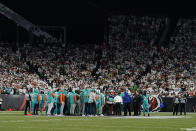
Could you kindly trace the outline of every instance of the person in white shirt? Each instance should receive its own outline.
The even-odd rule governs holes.
[[[93,88],[90,93],[89,99],[90,107],[90,115],[95,115],[96,113],[96,96],[95,91]]]
[[[114,98],[114,102],[115,104],[114,109],[115,115],[121,115],[121,106],[123,103],[122,96],[121,98],[120,93],[118,93]]]

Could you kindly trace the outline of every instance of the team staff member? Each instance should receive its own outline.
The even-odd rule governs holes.
[[[74,115],[75,111],[76,103],[77,103],[76,94],[74,90],[72,90],[69,96],[69,101],[70,99],[69,103],[70,101],[70,114],[73,115]]]
[[[25,108],[25,112],[24,115],[27,115],[27,110],[28,108],[30,113],[30,105],[31,97],[28,90],[27,90],[25,94],[26,104]]]
[[[38,88],[36,88],[33,96],[34,96],[34,108],[33,115],[38,115],[38,111],[40,100],[39,92]]]
[[[90,115],[95,115],[96,113],[96,98],[95,89],[92,89],[89,96],[90,112]]]
[[[122,97],[119,95],[122,93],[119,92],[117,96],[114,97],[114,101],[115,105],[114,108],[115,106],[115,115],[121,115],[121,104],[123,104]]]
[[[132,100],[128,93],[125,91],[124,93],[123,100],[124,112],[124,116],[127,116],[127,109],[129,113],[129,116],[131,116],[131,104]]]
[[[89,98],[90,92],[90,88],[86,88],[84,95],[85,109],[85,114],[86,116],[90,114],[90,109]]]
[[[180,98],[180,115],[182,115],[182,111],[184,111],[184,115],[186,115],[186,101],[187,101],[186,97],[182,94]]]
[[[150,116],[149,109],[148,99],[149,95],[148,95],[146,90],[145,90],[142,96],[143,106],[143,114],[145,117],[145,113],[146,109],[149,117]]]
[[[103,116],[102,111],[103,106],[105,103],[103,92],[102,94],[100,90],[97,90],[97,96],[96,94],[97,98],[97,102],[96,106],[97,110],[97,115]]]
[[[39,109],[40,107],[40,113],[42,114],[43,107],[45,102],[44,97],[44,93],[45,92],[41,91],[40,98]]]
[[[139,114],[140,101],[140,97],[137,91],[136,91],[133,98],[133,104],[134,116],[138,116]]]
[[[47,94],[47,104],[48,106],[47,115],[51,115],[51,111],[53,107],[53,105],[52,101],[53,97],[55,97],[54,93],[53,93],[51,88],[49,88],[49,90]]]
[[[85,90],[83,88],[82,91],[80,94],[80,112],[79,110],[80,113],[79,114],[83,116],[84,116],[85,111],[84,113],[85,109],[85,105],[84,98]]]
[[[177,114],[176,115],[179,113],[178,112],[178,111],[180,100],[178,95],[174,94],[175,95],[173,101],[173,115]]]

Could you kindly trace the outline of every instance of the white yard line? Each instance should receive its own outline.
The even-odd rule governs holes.
[[[7,128],[17,128],[22,129],[20,128],[25,129],[47,129],[62,130],[66,130],[64,129],[69,130],[91,130],[89,131],[94,130],[106,130],[108,129],[104,129],[96,128],[97,127],[101,127],[99,126],[92,126],[95,128],[89,128],[90,127],[86,126],[84,127],[88,127],[88,128],[83,129],[79,128],[78,129],[78,124],[77,126],[69,125],[71,126],[67,126],[64,128],[58,128],[54,127],[56,128],[46,127],[33,127],[27,126],[29,127],[21,126],[8,126],[10,127],[6,126],[0,126],[0,127],[4,128],[2,127]],[[147,127],[142,127],[126,126],[122,126],[126,128],[128,127],[129,129],[129,127],[133,129],[144,129]],[[167,129],[178,129],[180,128],[165,127],[152,127],[150,128],[158,129],[162,128]],[[118,126],[102,126],[102,128],[112,128],[110,127],[116,128],[114,127],[119,128],[119,126]],[[115,130],[113,131],[119,131],[119,129]],[[123,131],[125,131],[124,128]],[[84,126],[82,126],[83,128]],[[82,125],[79,125],[80,126]]]
[[[193,128],[181,128],[181,130],[192,131],[196,131],[196,127],[191,127]]]
[[[96,117],[97,116],[90,117],[86,116],[88,117],[76,116],[26,116],[20,115],[22,116],[18,115],[20,116],[1,116],[0,119],[3,118],[19,117],[25,117],[29,118],[34,117],[40,117],[40,118],[42,117],[51,118],[49,117],[53,118],[51,117],[61,118],[65,118],[69,120],[92,120],[94,119],[88,119],[86,118],[90,118],[105,119],[111,118],[114,119],[172,119],[187,118],[193,118],[190,116],[149,116],[151,117],[145,116],[112,116]],[[76,118],[77,117],[80,119],[74,119],[72,118]],[[57,120],[59,120],[58,118]]]
[[[47,129],[60,130],[66,130],[64,129],[68,130],[72,129],[70,130],[91,130],[89,131],[94,130],[106,130],[104,129],[96,129],[94,128],[88,129],[74,128],[70,126],[72,128],[66,128],[68,127],[62,128],[53,128],[49,127],[51,128],[47,127],[28,127],[30,126],[26,127],[22,126],[23,127],[9,126],[0,126],[0,127],[4,128],[2,127],[9,128],[17,128],[22,129],[20,128],[25,129]]]
[[[121,118],[128,119],[173,119],[186,118],[193,118],[190,116],[149,116],[151,117],[143,116],[120,116],[118,117],[107,117],[110,118],[117,119]]]

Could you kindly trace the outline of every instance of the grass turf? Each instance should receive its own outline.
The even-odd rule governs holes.
[[[188,116],[187,118],[167,119],[148,119],[148,116],[144,119],[131,119],[121,118],[101,117],[57,117],[35,116],[25,116],[24,117],[23,112],[0,112],[0,131],[78,131],[113,131],[180,131],[185,130],[188,128],[192,128],[187,130],[192,130],[196,130],[196,114],[192,113],[187,115]],[[172,113],[151,113],[151,116],[172,116]]]

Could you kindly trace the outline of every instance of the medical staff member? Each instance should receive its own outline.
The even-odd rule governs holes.
[[[55,93],[53,93],[51,88],[49,88],[49,90],[47,94],[47,104],[48,106],[47,115],[51,115],[51,111],[53,107],[52,98],[53,100],[54,94]]]
[[[34,99],[34,108],[33,115],[38,115],[38,111],[40,100],[39,92],[38,88],[36,88],[33,95]]]
[[[44,96],[45,98],[44,93],[45,92],[41,91],[40,98],[39,109],[40,107],[40,112],[42,115],[42,112],[45,101]]]
[[[143,105],[143,114],[145,117],[145,111],[146,109],[149,117],[150,115],[149,110],[149,106],[148,102],[149,94],[148,96],[146,89],[143,93],[142,97]]]

